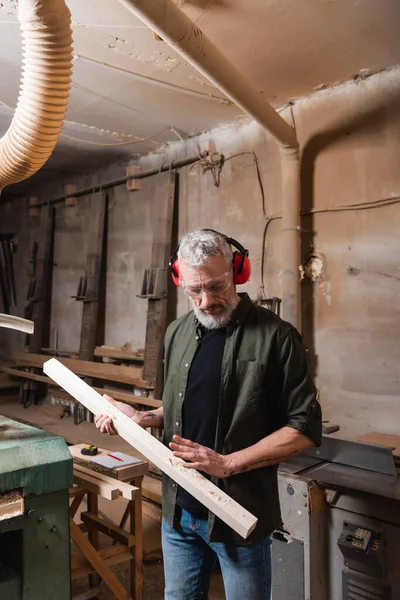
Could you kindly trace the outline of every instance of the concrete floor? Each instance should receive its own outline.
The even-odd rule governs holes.
[[[160,523],[152,516],[148,516],[144,511],[143,516],[144,575],[143,600],[164,600],[164,581],[163,566],[161,556],[161,538]],[[124,509],[124,503],[117,501],[109,501],[100,497],[99,502],[99,514],[106,517],[115,523],[119,523]],[[225,600],[222,579],[220,575],[213,575],[210,592],[208,600]],[[128,590],[129,588],[129,574],[127,565],[123,564],[112,569]],[[84,593],[88,588],[88,582],[87,577],[73,581],[72,596]],[[101,600],[114,600],[114,596],[105,585],[101,594]],[[100,533],[100,547],[104,548],[110,545],[110,539],[106,536]],[[86,510],[86,506],[83,502],[75,519],[78,524],[80,512]],[[79,553],[78,549],[72,545],[72,553]]]
[[[157,561],[156,563],[144,563],[144,577],[143,600],[164,600],[164,578],[162,561]],[[225,600],[225,596],[223,588],[223,584],[219,575],[213,576],[208,600]],[[129,589],[128,578],[128,570],[122,566],[113,569],[123,584]],[[73,583],[73,595],[82,593],[88,589],[87,581],[82,579]],[[104,591],[103,600],[114,600],[116,596],[112,595],[104,586]]]

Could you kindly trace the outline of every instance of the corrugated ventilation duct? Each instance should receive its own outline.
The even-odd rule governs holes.
[[[72,69],[72,43],[71,16],[64,0],[19,0],[19,13],[23,42],[23,64],[21,86],[16,110],[10,127],[0,141],[0,192],[7,185],[20,182],[37,172],[46,162],[51,155],[60,135],[68,101]]]

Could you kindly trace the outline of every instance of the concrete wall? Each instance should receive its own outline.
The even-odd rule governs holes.
[[[136,297],[140,293],[143,273],[150,261],[152,240],[152,213],[167,194],[166,177],[163,173],[158,179],[152,178],[143,182],[142,190],[135,192],[128,192],[125,185],[111,189],[109,193],[108,218],[106,296],[105,343],[118,346],[128,343],[135,349],[144,347],[147,301]],[[58,329],[59,347],[76,350],[79,346],[82,304],[70,297],[76,293],[80,274],[84,274],[87,248],[87,233],[89,224],[91,196],[78,201],[77,206],[72,208],[61,205],[57,207],[54,284],[52,312],[52,327]],[[120,176],[120,171],[110,169],[107,174],[102,174],[103,178]]]
[[[127,191],[126,186],[109,189],[106,313],[104,342],[111,345],[131,344],[132,348],[144,348],[147,302],[135,296],[140,293],[143,273],[150,260],[152,240],[152,213],[167,194],[167,174],[162,174],[157,178],[143,180],[142,189],[133,193]],[[79,349],[82,308],[82,304],[71,297],[76,295],[80,276],[84,275],[88,241],[87,233],[89,229],[90,209],[92,199],[90,195],[80,198],[75,206],[69,207],[62,203],[56,205],[52,307],[51,318],[51,345],[57,332],[59,348],[74,351]],[[28,199],[2,203],[0,207],[1,231],[13,231],[20,241],[16,261],[19,304],[13,312],[22,316],[24,308],[28,282],[27,274],[30,248],[38,228],[39,219],[29,218]],[[117,165],[93,176],[79,177],[73,180],[78,189],[121,176],[125,173],[125,167]],[[40,190],[40,197],[44,200],[63,194],[63,186],[51,184]],[[0,329],[0,351],[2,356],[10,355],[10,333]],[[18,340],[13,333],[12,350],[21,349],[22,337]]]
[[[399,377],[400,341],[399,303],[400,295],[400,204],[395,204],[359,211],[322,213],[303,218],[304,237],[303,250],[311,244],[326,257],[326,274],[320,283],[303,285],[305,338],[315,362],[314,366],[326,417],[339,423],[348,436],[370,430],[397,433],[400,414],[400,381]],[[400,90],[399,69],[341,87],[332,93],[321,94],[302,102],[296,115],[303,152],[302,176],[303,208],[323,209],[328,206],[346,205],[400,197],[400,175],[398,158],[400,150]]]
[[[309,353],[311,370],[319,387],[325,418],[342,426],[341,435],[352,438],[360,433],[372,430],[397,433],[400,414],[400,391],[398,366],[400,357],[399,293],[400,271],[400,206],[395,204],[367,210],[365,203],[400,196],[399,154],[400,70],[394,69],[363,80],[357,80],[297,101],[282,112],[288,121],[294,119],[302,150],[301,186],[303,211],[325,211],[302,217],[303,240],[302,251],[303,261],[312,248],[323,255],[325,263],[323,278],[314,283],[307,279],[302,282],[304,339]],[[264,225],[261,190],[256,174],[253,150],[258,158],[264,190],[267,215],[281,211],[280,161],[276,142],[253,122],[242,121],[172,146],[163,154],[145,156],[139,163],[143,169],[167,160],[195,154],[212,140],[217,150],[229,158],[222,169],[219,187],[215,187],[210,171],[203,174],[200,164],[181,170],[179,217],[179,234],[203,225],[219,229],[242,242],[250,251],[253,269],[251,281],[243,288],[255,299],[260,293],[262,252],[265,252],[264,292],[268,297],[281,295],[280,267],[281,263],[280,220],[273,221],[268,228],[265,248],[261,248]],[[142,181],[142,190],[128,194],[123,185],[110,193],[106,322],[105,343],[115,345],[130,342],[134,348],[143,347],[145,335],[145,301],[138,299],[143,270],[150,261],[152,237],[152,214],[166,197],[166,174]],[[79,343],[80,305],[69,299],[75,292],[84,264],[89,199],[85,199],[75,208],[58,207],[52,327],[59,329],[59,347],[74,349]],[[177,312],[181,314],[188,309],[188,301],[179,293]],[[117,169],[97,175],[104,180],[122,171]],[[337,210],[353,204],[364,204],[360,209]]]
[[[13,262],[17,295],[17,306],[11,306],[11,313],[20,316],[24,316],[25,299],[28,289],[28,277],[30,254],[30,237],[33,233],[32,228],[32,224],[29,220],[29,212],[27,209],[27,202],[25,198],[18,198],[11,203],[7,202],[0,204],[0,233],[13,233],[15,237],[14,239],[17,246],[17,250],[13,257]],[[23,349],[26,336],[21,332],[0,328],[0,356],[7,360],[17,352],[22,351]],[[0,312],[4,312],[1,296],[0,298]]]

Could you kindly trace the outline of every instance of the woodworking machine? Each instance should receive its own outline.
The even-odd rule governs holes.
[[[68,491],[73,482],[72,457],[63,439],[24,424],[18,423],[0,416],[0,600],[71,600],[70,575],[69,504]]]
[[[280,465],[278,480],[283,522],[283,528],[273,534],[272,552],[273,558],[273,600],[400,600],[400,485],[391,448],[349,441],[323,436],[322,446],[307,451]]]

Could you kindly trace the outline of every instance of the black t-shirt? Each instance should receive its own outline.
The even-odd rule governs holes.
[[[207,330],[203,328],[200,342],[190,368],[182,411],[183,419],[183,437],[210,448],[214,448],[220,397],[222,360],[226,338],[226,328]],[[207,518],[207,509],[190,494],[179,486],[177,504],[197,518]]]

